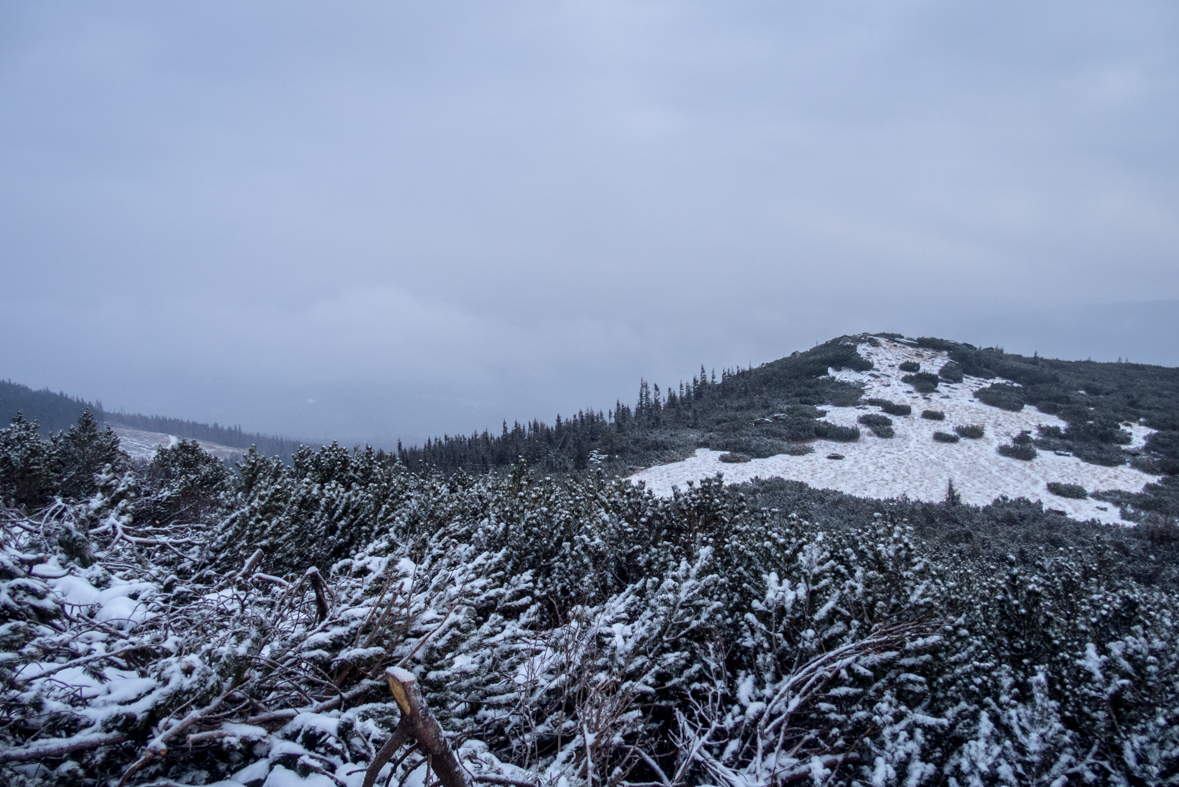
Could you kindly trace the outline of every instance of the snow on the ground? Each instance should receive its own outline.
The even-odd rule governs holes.
[[[905,373],[896,368],[904,361],[920,362],[922,372],[937,372],[948,359],[948,354],[879,338],[879,345],[860,344],[857,351],[873,363],[873,371],[830,371],[834,378],[864,385],[864,399],[879,398],[912,406],[910,416],[891,416],[895,437],[881,439],[861,425],[861,438],[855,443],[814,441],[815,453],[800,456],[782,455],[736,464],[723,463],[719,459],[723,452],[698,448],[694,456],[680,462],[648,468],[630,477],[632,481],[645,483],[656,495],[669,496],[674,487],[721,473],[728,484],[777,477],[864,497],[882,498],[906,497],[930,502],[944,500],[950,480],[966,504],[985,505],[1002,496],[1042,501],[1046,508],[1060,510],[1075,519],[1127,524],[1117,507],[1091,498],[1077,501],[1048,493],[1047,482],[1077,483],[1090,492],[1108,490],[1141,491],[1145,484],[1160,479],[1127,466],[1105,467],[1085,463],[1075,457],[1041,451],[1029,462],[998,455],[997,448],[1026,429],[1035,435],[1038,425],[1066,427],[1065,421],[1029,406],[1016,413],[986,405],[972,397],[975,391],[998,381],[967,377],[959,385],[941,381],[933,394],[920,394],[901,380]],[[824,406],[827,422],[854,427],[861,414],[881,411],[877,407],[862,405],[854,407]],[[934,431],[952,432],[956,425],[983,424],[986,433],[979,439],[962,439],[956,443],[934,442]],[[1133,436],[1129,448],[1141,447],[1152,430],[1142,425],[1124,426]],[[926,409],[944,411],[945,421],[924,420],[920,415]],[[830,453],[844,456],[842,460],[828,459]]]
[[[136,429],[120,425],[111,425],[112,429],[119,438],[122,450],[136,460],[150,461],[159,448],[175,446],[181,438],[167,434]],[[242,456],[246,453],[245,449],[227,446],[203,440],[196,440],[203,450],[220,459],[232,459]]]
[[[1122,428],[1131,434],[1131,442],[1125,446],[1128,450],[1140,450],[1144,448],[1148,437],[1156,431],[1142,424],[1129,424],[1123,423]]]

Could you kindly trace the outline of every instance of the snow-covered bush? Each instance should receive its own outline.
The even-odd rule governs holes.
[[[857,426],[844,426],[827,422],[819,422],[816,428],[816,433],[820,438],[837,442],[857,442],[861,433]]]
[[[765,458],[783,453],[787,444],[783,440],[761,434],[745,432],[734,435],[710,437],[708,441],[709,447],[715,450],[724,451],[756,458]]]
[[[964,378],[963,368],[957,363],[953,361],[949,361],[942,366],[938,373],[940,378],[950,383],[961,383]]]
[[[184,449],[136,471],[95,473],[93,496],[81,501],[52,492],[41,508],[5,508],[0,519],[0,780],[12,785],[87,784],[334,784],[356,787],[401,717],[382,675],[394,665],[412,674],[475,783],[584,787],[711,784],[1166,783],[1179,769],[1179,651],[1174,590],[1118,577],[1103,558],[1063,549],[981,565],[950,551],[920,549],[910,525],[887,511],[862,523],[824,529],[710,479],[663,499],[597,471],[560,479],[534,476],[523,463],[500,475],[417,473],[376,453],[329,448],[299,452],[292,467],[252,452],[229,478]],[[424,758],[410,748],[381,768],[380,779],[423,778]],[[927,524],[961,526],[977,514],[948,504]],[[993,515],[1026,531],[1017,500]],[[32,445],[0,434],[23,452]]]
[[[1020,387],[1006,383],[997,383],[975,391],[975,397],[985,404],[1006,410],[1019,412],[1025,404],[1024,393]]]
[[[1053,494],[1062,497],[1074,499],[1084,499],[1088,497],[1088,493],[1083,486],[1076,484],[1057,482],[1048,482],[1047,487],[1048,491]]]
[[[874,398],[870,398],[866,402],[871,405],[880,407],[882,411],[890,415],[897,416],[907,416],[911,414],[912,410],[911,406],[907,404],[893,402],[889,400]]]
[[[890,438],[894,436],[894,432],[891,419],[878,413],[867,413],[862,415],[857,419],[859,423],[870,428],[877,437],[886,438]]]
[[[1030,443],[1023,443],[1013,442],[1010,444],[1006,444],[998,446],[997,451],[1000,455],[1010,458],[1026,461],[1030,461],[1037,456],[1037,449]]]
[[[902,376],[902,382],[909,384],[919,393],[931,393],[936,390],[939,380],[938,375],[930,373],[917,373]]]

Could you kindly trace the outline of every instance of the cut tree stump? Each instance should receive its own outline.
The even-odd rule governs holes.
[[[379,751],[366,772],[363,787],[374,787],[380,771],[411,737],[426,756],[428,765],[436,775],[442,787],[471,787],[471,781],[452,750],[440,726],[429,710],[417,685],[415,676],[408,671],[397,667],[386,669],[385,675],[391,692],[401,711],[401,720],[390,738]]]

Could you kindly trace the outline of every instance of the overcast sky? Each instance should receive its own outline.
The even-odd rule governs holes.
[[[1179,364],[1179,4],[1166,2],[438,2],[0,2],[0,378],[101,400],[107,408],[208,420],[304,438],[383,442],[474,430],[634,399],[640,377],[671,384],[700,368],[760,364],[847,332],[890,330],[1067,357]]]

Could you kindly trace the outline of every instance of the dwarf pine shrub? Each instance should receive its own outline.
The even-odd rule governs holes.
[[[938,373],[939,377],[949,383],[961,383],[964,378],[963,369],[959,364],[953,361],[950,361],[942,366]]]
[[[889,400],[878,398],[871,398],[867,400],[868,404],[879,407],[887,414],[895,416],[907,416],[911,414],[912,410],[911,406],[907,404],[895,403]]]
[[[878,413],[870,413],[859,416],[858,422],[870,428],[877,437],[886,438],[890,438],[894,436],[894,432],[891,419]]]
[[[1053,494],[1062,497],[1073,499],[1084,499],[1088,497],[1088,493],[1083,486],[1076,484],[1057,482],[1048,482],[1047,487],[1048,491]]]
[[[837,442],[854,442],[858,440],[861,434],[859,428],[838,425],[826,422],[818,422],[816,426],[816,435],[821,438]]]
[[[1013,443],[1009,444],[1001,445],[997,448],[998,453],[1006,457],[1026,461],[1034,459],[1038,452],[1034,446],[1029,443],[1022,444],[1018,443]]]
[[[714,476],[666,498],[598,470],[553,479],[519,462],[506,473],[415,472],[391,457],[333,446],[300,452],[294,467],[251,451],[228,478],[185,447],[146,467],[102,474],[90,499],[64,500],[65,476],[53,476],[45,508],[0,510],[0,647],[5,659],[0,705],[0,784],[73,787],[80,784],[360,783],[362,773],[402,721],[381,674],[399,664],[413,676],[474,784],[559,784],[587,787],[801,784],[1167,784],[1179,770],[1179,603],[1174,592],[1179,550],[1169,508],[1124,533],[1068,520],[1024,499],[965,506],[950,483],[943,503],[857,498],[780,479],[731,488]],[[378,782],[410,781],[429,753],[407,750]],[[1126,505],[1178,499],[1179,485],[1169,478],[1155,497],[1125,495]],[[21,457],[0,462],[0,483],[14,484]],[[0,447],[27,449],[26,435],[0,435]],[[82,607],[63,591],[86,591]]]
[[[912,386],[917,392],[925,394],[934,392],[937,388],[939,380],[937,375],[930,373],[917,373],[903,376],[902,381]]]
[[[1016,412],[1021,411],[1025,403],[1024,394],[1020,387],[1005,383],[997,383],[975,391],[976,398],[985,404],[1009,411]]]

